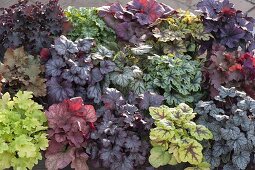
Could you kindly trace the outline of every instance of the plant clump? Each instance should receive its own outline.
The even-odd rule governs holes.
[[[184,102],[191,103],[197,100],[200,95],[199,94],[200,89],[200,85],[202,81],[202,73],[200,69],[200,64],[197,60],[192,60],[190,56],[186,55],[178,55],[160,56],[156,55],[149,58],[151,63],[147,67],[147,74],[144,74],[145,88],[163,95],[169,105],[177,105]]]
[[[94,48],[95,44],[93,39],[89,38],[80,39],[75,42],[68,39],[64,36],[55,39],[54,47],[51,50],[51,56],[48,60],[45,65],[46,76],[48,79],[47,83],[48,95],[49,100],[53,102],[60,102],[66,99],[71,98],[77,96],[82,96],[85,100],[92,99],[95,103],[99,103],[101,100],[101,96],[103,88],[108,85],[104,82],[106,75],[113,71],[115,67],[115,63],[112,62],[111,59],[114,53],[103,46],[98,46]]]
[[[41,150],[45,150],[48,146],[47,133],[46,135],[47,126],[44,126],[47,120],[42,110],[44,108],[32,100],[32,92],[23,91],[19,91],[15,96],[16,97],[11,98],[9,93],[5,93],[0,100],[0,146],[0,169],[7,169],[12,167],[16,170],[21,169],[31,169],[36,164],[38,164],[38,160],[42,160]]]
[[[150,106],[158,106],[163,102],[163,97],[153,93],[147,92],[141,95],[130,94],[127,99],[117,90],[113,88],[107,88],[102,98],[104,104],[101,108],[97,110],[98,120],[95,124],[96,130],[90,135],[94,142],[88,151],[91,155],[93,161],[93,165],[106,168],[122,170],[132,170],[146,166],[147,158],[149,152],[148,133],[153,121],[145,114]]]
[[[49,129],[48,131],[49,143],[45,156],[46,156],[46,168],[49,170],[63,169],[71,163],[71,167],[75,169],[79,169],[88,170],[87,161],[89,156],[85,152],[89,139],[90,134],[94,128],[93,124],[97,119],[95,110],[93,105],[89,105],[83,104],[82,98],[78,97],[65,100],[61,103],[51,105],[45,113],[47,117]]]
[[[16,92],[20,90],[25,91],[32,91],[34,96],[36,97],[45,96],[46,94],[46,80],[43,76],[44,71],[44,67],[41,65],[40,60],[39,58],[31,55],[26,52],[25,51],[23,47],[19,47],[21,48],[14,49],[14,50],[9,48],[5,53],[4,60],[2,64],[1,62],[0,68],[0,72],[5,80],[7,85],[8,85],[8,89],[11,94],[15,94]]]
[[[219,95],[212,100],[208,101],[201,101],[197,103],[195,111],[199,114],[199,118],[197,123],[201,124],[207,127],[213,134],[213,140],[209,141],[209,144],[205,145],[206,146],[204,151],[205,159],[210,164],[212,169],[216,168],[220,169],[229,170],[243,170],[249,167],[247,165],[255,159],[251,156],[254,152],[255,144],[255,124],[254,120],[255,112],[255,100],[250,97],[243,92],[236,90],[234,87],[230,88],[226,88],[222,86],[219,90]]]
[[[203,147],[200,141],[211,139],[213,137],[212,134],[205,126],[196,124],[193,120],[197,114],[192,111],[194,110],[187,105],[182,103],[177,106],[178,107],[170,108],[164,105],[157,107],[149,107],[150,114],[155,121],[154,123],[157,127],[150,129],[150,136],[152,147],[150,154],[149,160],[151,164],[156,168],[168,164],[173,165],[177,165],[178,163],[187,162],[192,165],[197,167],[195,169],[201,170],[205,169],[209,169],[210,165],[204,161],[202,151]]]

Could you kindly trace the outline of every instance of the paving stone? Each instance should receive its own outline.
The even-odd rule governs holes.
[[[118,1],[123,4],[125,4],[130,0],[60,0],[60,4],[64,7],[68,6],[69,5],[78,7],[81,6],[90,6],[88,7],[94,6],[98,7],[99,6],[105,5],[105,4],[113,2]],[[187,9],[195,10],[196,8],[196,4],[201,0],[157,0],[171,6],[172,7],[177,9],[181,8],[186,10]],[[247,11],[255,5],[251,3],[252,2],[254,3],[255,3],[255,0],[229,0],[236,5],[235,6],[235,7],[245,12]],[[0,0],[0,7],[7,7],[18,1],[19,0]],[[252,11],[248,14],[251,16],[255,16],[253,11]],[[44,3],[48,1],[49,0],[38,0]],[[32,2],[37,1],[35,0],[31,0]],[[247,2],[250,1],[251,1],[251,2]]]

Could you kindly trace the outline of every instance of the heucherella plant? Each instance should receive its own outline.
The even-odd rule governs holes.
[[[149,58],[150,62],[146,69],[146,74],[144,74],[144,78],[146,89],[155,92],[164,96],[168,105],[177,105],[181,103],[193,103],[197,97],[199,98],[200,89],[200,85],[202,80],[202,75],[199,62],[195,60],[192,60],[190,56],[184,55],[178,55],[160,56],[156,55]]]
[[[155,121],[156,127],[150,130],[150,135],[151,143],[153,147],[150,152],[149,162],[150,162],[152,166],[157,168],[161,166],[169,164],[172,165],[176,165],[182,162],[187,162],[196,167],[186,169],[199,169],[203,170],[207,169],[209,170],[210,165],[204,161],[202,152],[203,148],[200,142],[205,139],[207,140],[213,138],[212,134],[205,126],[196,124],[193,120],[197,114],[192,111],[194,110],[187,105],[183,103],[174,108],[170,108],[164,105],[157,107],[150,107],[149,110],[150,114]]]
[[[65,13],[67,18],[72,24],[72,28],[71,32],[68,33],[67,37],[69,37],[74,41],[78,39],[86,38],[88,37],[93,38],[95,39],[97,43],[107,46],[107,47],[112,46],[114,47],[117,46],[115,33],[111,28],[107,27],[104,21],[98,15],[98,10],[95,8],[85,8],[83,7],[77,8],[69,6],[66,10]]]
[[[19,91],[12,100],[9,93],[5,93],[0,100],[0,169],[7,169],[13,167],[14,170],[19,170],[32,169],[34,165],[38,163],[38,160],[42,160],[41,150],[45,150],[48,146],[47,134],[43,131],[47,129],[47,127],[43,125],[46,121],[46,117],[42,111],[43,107],[32,100],[32,92],[23,91]]]
[[[239,90],[240,89],[247,93],[250,97],[255,98],[254,81],[255,83],[255,57],[252,53],[237,51],[231,52],[227,52],[224,46],[215,43],[212,47],[211,53],[208,57],[207,61],[205,62],[203,72],[203,76],[206,80],[204,84],[205,86],[209,87],[210,96],[214,97],[218,95],[218,90],[221,86],[230,87],[235,87]]]
[[[226,170],[235,170],[254,169],[248,166],[254,159],[253,155],[255,150],[255,122],[254,118],[255,114],[255,100],[248,96],[244,92],[238,91],[233,87],[231,88],[226,88],[222,86],[219,89],[219,95],[214,98],[214,100],[208,101],[201,101],[197,103],[196,107],[196,111],[200,116],[197,122],[205,126],[210,129],[213,134],[213,140],[209,144],[204,151],[205,159],[211,164],[211,168],[214,169],[214,168]]]
[[[200,47],[201,42],[206,41],[207,41],[213,36],[209,33],[205,33],[204,27],[199,17],[188,11],[179,10],[178,12],[173,15],[172,15],[165,19],[159,19],[154,29],[153,30],[153,36],[156,38],[157,42],[155,42],[163,48],[161,49],[165,55],[170,53],[177,54],[175,53],[184,54],[182,53],[188,54],[186,53],[193,54],[197,54],[198,51]]]
[[[136,94],[141,94],[145,92],[146,91],[145,86],[143,79],[143,67],[142,67],[146,62],[147,58],[148,57],[142,54],[145,53],[146,48],[151,48],[149,47],[138,47],[136,48],[132,48],[130,49],[126,48],[122,50],[124,51],[119,51],[114,57],[114,62],[116,66],[113,72],[109,73],[109,76],[110,82],[116,89],[121,90],[122,93],[126,95],[127,94],[131,91],[135,93]],[[136,55],[133,54],[135,53]]]

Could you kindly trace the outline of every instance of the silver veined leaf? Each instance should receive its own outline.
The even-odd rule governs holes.
[[[135,81],[131,82],[130,86],[131,88],[135,93],[135,94],[139,94],[137,95],[142,94],[144,93],[146,89],[145,90],[144,82],[140,80]]]
[[[238,153],[234,153],[232,159],[234,165],[243,170],[246,169],[246,168],[250,161],[250,152],[246,151],[242,151]]]
[[[140,45],[140,46],[135,48],[131,48],[132,53],[136,55],[143,55],[150,52],[152,48],[152,46],[146,45]]]

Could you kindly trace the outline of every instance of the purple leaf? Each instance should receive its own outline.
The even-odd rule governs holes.
[[[93,68],[92,70],[92,74],[91,72],[92,79],[91,84],[94,84],[101,81],[102,79],[103,81],[103,76],[100,71],[99,68]]]
[[[66,99],[73,97],[74,93],[72,86],[72,84],[70,82],[61,80],[62,79],[52,77],[48,82],[47,80],[47,87],[49,100],[53,102],[60,102]]]
[[[90,38],[86,38],[82,39],[79,39],[77,42],[77,46],[78,50],[84,52],[89,53],[91,49],[94,45],[95,44],[94,39]]]
[[[96,103],[99,103],[101,100],[101,89],[99,84],[97,82],[95,85],[91,86],[90,85],[87,89],[87,94],[88,98],[93,99],[94,99],[95,104]]]
[[[129,22],[123,22],[119,24],[116,27],[116,32],[118,36],[124,40],[129,41],[127,40],[131,39],[135,32],[134,31],[134,27],[132,26],[133,24],[132,22],[128,23]]]
[[[226,45],[230,48],[234,48],[236,45],[240,40],[241,39],[245,36],[245,32],[241,28],[235,27],[235,25],[233,24],[229,24],[227,25],[223,28],[221,30],[221,35],[222,39],[221,40],[221,44]]]
[[[160,95],[154,93],[148,92],[143,93],[145,94],[140,95],[138,100],[139,102],[139,107],[142,109],[146,110],[150,107],[156,107],[160,106],[163,102],[164,101],[164,97]]]
[[[102,97],[102,101],[103,101],[106,108],[109,109],[115,109],[116,106],[119,106],[123,104],[124,103],[124,99],[122,95],[118,90],[112,88],[108,88],[105,90],[105,94]]]
[[[45,165],[48,170],[53,170],[62,169],[64,168],[74,160],[75,158],[74,154],[75,148],[69,148],[66,152],[62,152],[51,155],[48,155],[46,160]]]
[[[125,144],[124,144],[127,149],[130,149],[131,152],[138,152],[141,145],[141,142],[138,136],[133,135],[132,137],[128,137],[126,140]]]
[[[105,61],[101,61],[100,64],[100,70],[102,74],[107,74],[113,71],[114,71],[115,67],[116,69],[116,64],[114,62],[107,60],[103,60]]]
[[[64,36],[63,35],[59,37],[60,38],[55,39],[54,43],[54,47],[56,51],[57,51],[59,55],[64,55],[68,53],[68,52],[72,54],[75,53],[77,53],[79,51],[77,47],[77,44],[76,44],[69,40]]]
[[[63,60],[62,58],[51,58],[53,59],[49,59],[45,65],[46,75],[47,76],[54,76],[52,77],[60,76],[62,72],[62,67],[63,69],[66,65],[66,64]]]

